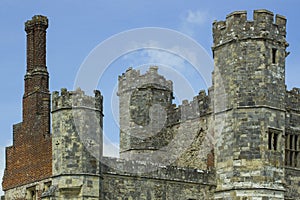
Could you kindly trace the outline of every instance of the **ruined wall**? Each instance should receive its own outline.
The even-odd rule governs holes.
[[[184,100],[181,105],[171,110],[169,115],[168,122],[167,126],[172,130],[174,134],[173,139],[171,143],[173,148],[172,149],[173,156],[177,156],[175,161],[170,165],[200,169],[208,169],[214,167],[214,153],[213,149],[214,145],[214,135],[212,126],[213,124],[212,106],[211,101],[210,91],[207,96],[204,90],[201,90],[197,96],[195,96],[191,102]]]
[[[172,92],[172,82],[167,80],[162,76],[157,73],[158,68],[153,65],[145,74],[141,75],[139,71],[129,68],[126,72],[119,77],[119,82],[118,93],[120,105],[119,104],[120,116],[120,157],[130,159],[143,159],[143,157],[139,157],[139,154],[150,153],[166,146],[172,137],[172,133],[166,129],[168,109],[171,105],[173,97]]]
[[[165,165],[175,165],[205,169],[208,168],[207,163],[209,163],[209,167],[213,167],[213,154],[212,133],[211,129],[212,117],[212,108],[210,102],[210,97],[202,90],[190,103],[186,100],[177,107],[172,102],[173,97],[172,92],[172,82],[167,80],[157,72],[157,67],[150,67],[148,71],[142,75],[138,70],[129,69],[119,77],[119,89],[118,94],[120,98],[120,157],[132,160],[144,160],[161,163]]]
[[[213,199],[213,194],[215,186],[214,183],[214,173],[209,171],[204,171],[186,168],[157,166],[147,162],[129,161],[107,158],[105,158],[104,163],[109,163],[109,166],[105,165],[102,166],[103,178],[103,189],[102,187],[103,194],[102,198],[107,200],[114,199],[126,199],[126,198],[134,200],[149,199],[159,199],[163,200],[172,199],[183,199],[208,200]],[[114,166],[121,166],[119,167],[112,167]]]

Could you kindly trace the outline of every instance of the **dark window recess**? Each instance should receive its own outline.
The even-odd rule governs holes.
[[[273,148],[276,152],[277,149],[278,141],[278,135],[279,134],[275,133],[273,135]]]
[[[300,153],[299,142],[299,138],[300,138],[298,134],[296,135],[297,134],[293,133],[294,134],[288,133],[290,131],[291,133],[291,130],[287,131],[286,137],[285,150],[285,155],[286,153],[285,160],[286,158],[285,163],[286,165],[292,167],[300,167],[299,159]]]
[[[281,131],[273,129],[269,129],[268,132],[268,149],[271,150],[277,151],[280,143],[280,139]]]
[[[277,49],[273,48],[272,51],[272,63],[275,64],[276,62]]]
[[[268,135],[268,149],[271,150],[272,150],[272,134],[269,130]]]
[[[26,193],[26,199],[31,200],[36,200],[36,189],[34,185],[33,187],[27,188]]]

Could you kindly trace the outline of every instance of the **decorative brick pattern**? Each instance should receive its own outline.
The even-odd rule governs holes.
[[[49,77],[46,66],[46,30],[48,26],[48,19],[43,16],[34,16],[33,18],[25,23],[25,29],[27,33],[27,69],[25,77],[25,88],[23,100],[23,122],[13,126],[13,145],[6,148],[6,164],[5,173],[3,179],[3,190],[7,190],[19,186],[47,178],[51,177],[52,173],[52,150],[50,130],[50,96],[48,82]]]

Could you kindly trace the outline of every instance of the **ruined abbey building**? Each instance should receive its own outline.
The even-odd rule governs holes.
[[[217,21],[213,23],[213,42],[214,70],[212,74],[213,83],[207,93],[203,90],[190,102],[184,101],[178,107],[172,103],[173,95],[173,82],[158,74],[158,67],[153,66],[144,74],[131,68],[118,77],[119,85],[118,89],[120,117],[120,159],[102,156],[103,140],[103,97],[97,89],[94,96],[89,96],[79,89],[74,91],[49,92],[49,76],[46,65],[46,30],[48,26],[48,19],[43,16],[35,16],[24,24],[27,35],[27,64],[23,102],[23,121],[13,126],[13,145],[6,148],[6,166],[2,184],[6,199],[11,200],[35,199],[52,200],[66,199],[105,200],[204,200],[300,200],[300,89],[286,90],[285,79],[285,60],[287,56],[286,25],[286,18],[266,10],[255,10],[252,22],[248,19],[245,10],[228,14],[225,21]]]

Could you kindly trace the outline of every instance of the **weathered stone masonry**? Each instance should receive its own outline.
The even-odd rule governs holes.
[[[287,44],[285,27],[286,19],[280,15],[276,15],[276,22],[272,13],[266,10],[256,10],[252,21],[247,21],[246,12],[234,12],[227,16],[226,21],[215,22],[213,26],[215,74],[214,83],[219,85],[214,86],[215,102],[227,100],[223,112],[214,112],[225,120],[224,129],[219,131],[221,138],[215,149],[217,178],[217,189],[215,195],[216,199],[230,198],[234,199],[246,196],[259,199],[267,197],[274,199],[284,199],[284,146],[285,124],[285,61]],[[225,98],[220,98],[220,93],[223,86],[225,93]]]
[[[15,125],[13,146],[6,148],[6,166],[3,184],[6,199],[39,199],[56,200],[60,199],[119,200],[197,200],[209,199],[222,200],[300,200],[300,89],[294,88],[290,91],[286,91],[285,78],[285,60],[287,56],[286,25],[287,19],[283,16],[274,14],[266,10],[255,10],[252,22],[248,20],[246,11],[238,11],[227,15],[226,20],[213,22],[213,52],[215,67],[212,75],[213,83],[207,93],[203,90],[189,102],[185,100],[178,106],[173,104],[173,83],[158,73],[158,66],[151,66],[144,75],[137,70],[130,68],[119,77],[118,95],[120,100],[120,158],[111,158],[102,156],[103,98],[100,92],[96,90],[94,96],[89,96],[79,89],[75,91],[62,90],[52,94],[52,132],[50,135],[50,96],[48,88],[48,74],[45,61],[47,18],[42,16],[35,16],[25,24],[27,35],[27,69],[25,77],[25,90],[23,100],[23,122]]]

